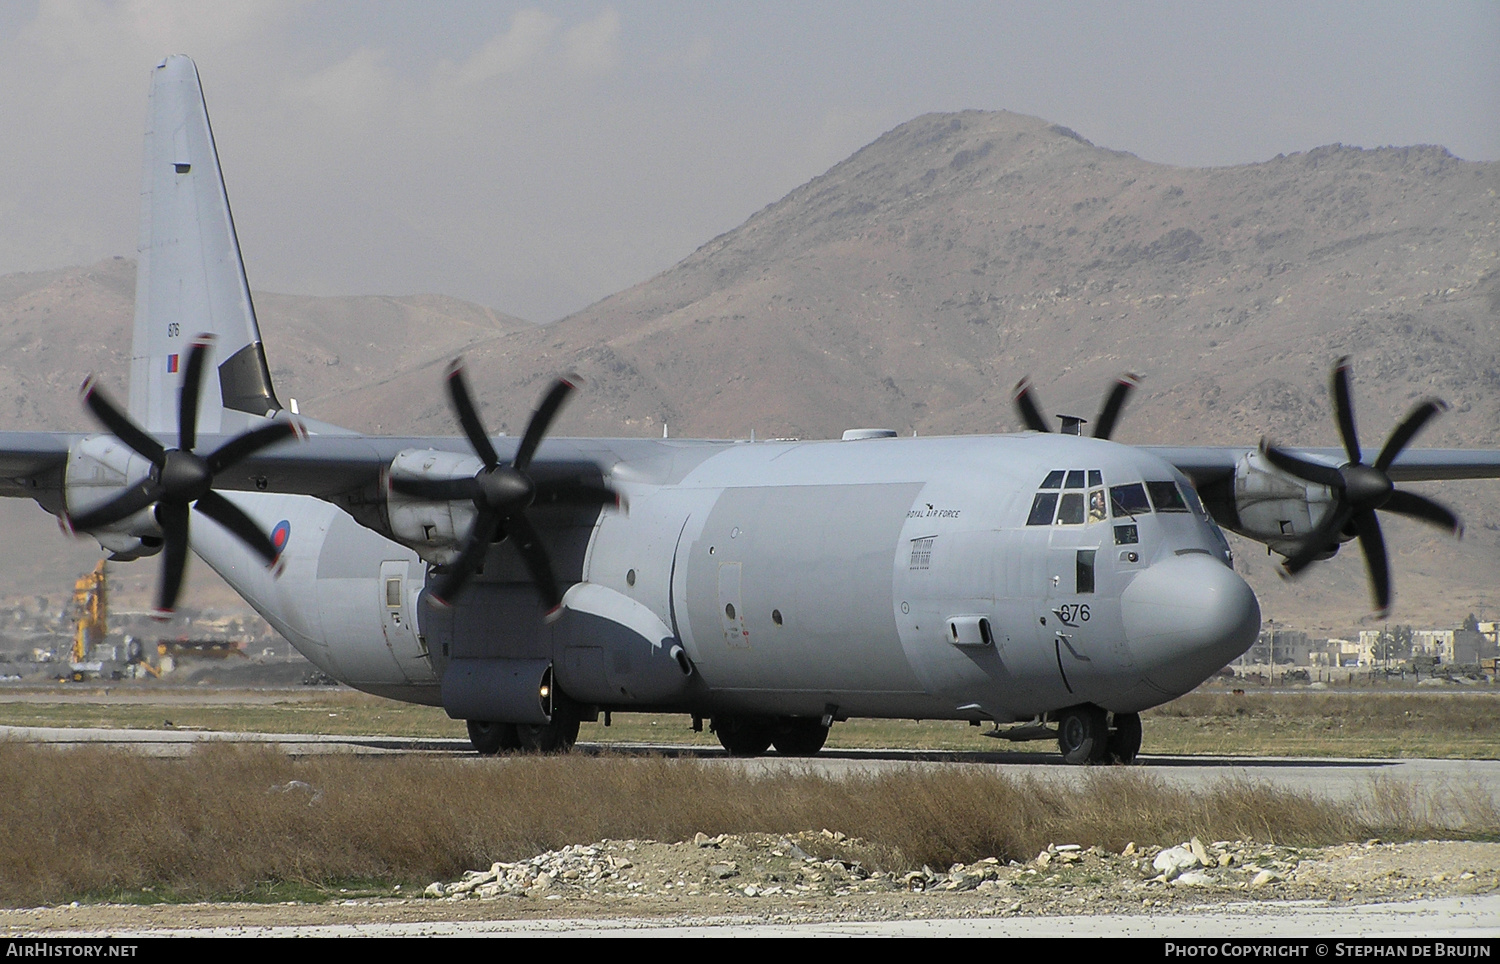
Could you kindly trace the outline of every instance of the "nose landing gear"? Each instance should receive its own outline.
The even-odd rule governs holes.
[[[1141,745],[1142,729],[1139,713],[1117,713],[1113,715],[1113,728],[1105,710],[1092,704],[1085,704],[1060,711],[1057,716],[1059,750],[1067,763],[1076,765],[1114,763],[1125,764],[1133,763]]]

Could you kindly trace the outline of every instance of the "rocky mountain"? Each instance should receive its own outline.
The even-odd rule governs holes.
[[[558,426],[566,434],[673,435],[828,437],[856,425],[938,434],[1013,430],[1012,385],[1030,373],[1048,411],[1092,415],[1111,377],[1128,369],[1145,378],[1115,438],[1134,443],[1254,443],[1264,435],[1289,444],[1336,444],[1326,382],[1335,357],[1352,355],[1361,436],[1374,448],[1415,400],[1436,393],[1454,406],[1417,444],[1500,446],[1500,164],[1464,162],[1436,146],[1364,149],[1335,145],[1250,165],[1209,169],[1171,168],[1096,146],[1064,127],[1008,112],[926,115],[902,125],[654,278],[548,326],[451,327],[402,299],[407,341],[387,344],[359,325],[392,299],[370,299],[363,313],[317,300],[351,320],[347,327],[316,323],[307,308],[261,296],[262,327],[280,393],[319,417],[367,431],[454,433],[441,388],[442,362],[462,349],[492,427],[517,432],[552,375],[574,369],[588,381]],[[1445,625],[1472,611],[1500,615],[1500,518],[1494,482],[1425,487],[1465,515],[1470,537],[1458,544],[1403,519],[1388,522],[1401,620]],[[1282,584],[1260,546],[1239,544],[1240,564],[1278,624],[1345,632],[1369,609],[1358,552],[1345,552],[1296,583]],[[47,330],[28,326],[5,294],[24,279],[0,279],[0,386],[13,384],[15,418],[44,427],[30,389],[77,385],[46,355]],[[78,281],[53,283],[53,297],[108,313],[102,302],[107,283]]]

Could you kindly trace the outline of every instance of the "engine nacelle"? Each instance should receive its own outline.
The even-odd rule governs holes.
[[[413,549],[426,561],[435,565],[445,565],[457,559],[460,546],[472,527],[477,513],[474,503],[469,499],[438,502],[416,498],[388,489],[387,513],[392,533],[397,540]],[[410,449],[400,452],[392,461],[389,472],[392,479],[443,481],[473,478],[485,465],[475,455],[428,449]]]
[[[1226,527],[1268,546],[1284,555],[1293,552],[1335,506],[1335,497],[1328,487],[1307,483],[1276,468],[1257,450],[1241,457],[1236,466],[1233,484],[1234,519]]]
[[[153,468],[152,464],[112,436],[101,435],[86,438],[74,445],[70,451],[64,479],[65,499],[68,512],[76,516],[107,502],[126,488],[147,478]],[[126,561],[159,552],[162,545],[162,531],[150,506],[119,521],[90,532],[103,548],[111,552],[114,561]]]

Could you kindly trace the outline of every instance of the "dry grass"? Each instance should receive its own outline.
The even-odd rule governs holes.
[[[688,839],[695,833],[786,832],[830,828],[866,840],[871,861],[892,870],[993,856],[1026,859],[1053,841],[1120,849],[1126,842],[1172,844],[1196,834],[1206,839],[1254,838],[1308,846],[1370,837],[1495,836],[1500,824],[1493,801],[1482,792],[1435,794],[1379,783],[1358,805],[1337,805],[1262,785],[1226,782],[1200,794],[1171,789],[1147,772],[1115,769],[1092,771],[1079,789],[1045,778],[1016,778],[988,768],[911,769],[831,780],[805,772],[756,777],[730,766],[649,758],[523,757],[489,760],[335,757],[294,760],[269,749],[208,746],[186,759],[154,759],[97,749],[59,750],[0,743],[0,832],[7,848],[0,875],[0,904],[26,906],[72,899],[285,896],[288,888],[335,888],[353,881],[418,884],[573,843],[609,838]]]

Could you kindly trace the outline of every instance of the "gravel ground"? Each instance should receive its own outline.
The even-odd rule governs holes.
[[[316,904],[89,905],[0,911],[0,933],[9,938],[61,932],[119,933],[176,929],[288,927],[539,919],[811,922],[959,918],[1042,918],[1069,915],[1163,915],[1257,902],[1284,909],[1288,902],[1340,907],[1493,895],[1500,890],[1500,844],[1467,842],[1384,843],[1376,841],[1325,848],[1293,848],[1250,841],[1186,842],[1173,848],[1127,847],[1120,854],[1056,843],[1025,864],[988,859],[971,864],[901,873],[884,872],[872,847],[825,831],[784,836],[722,836],[672,844],[649,841],[600,841],[470,872],[462,880],[434,882],[423,895],[370,897]]]

